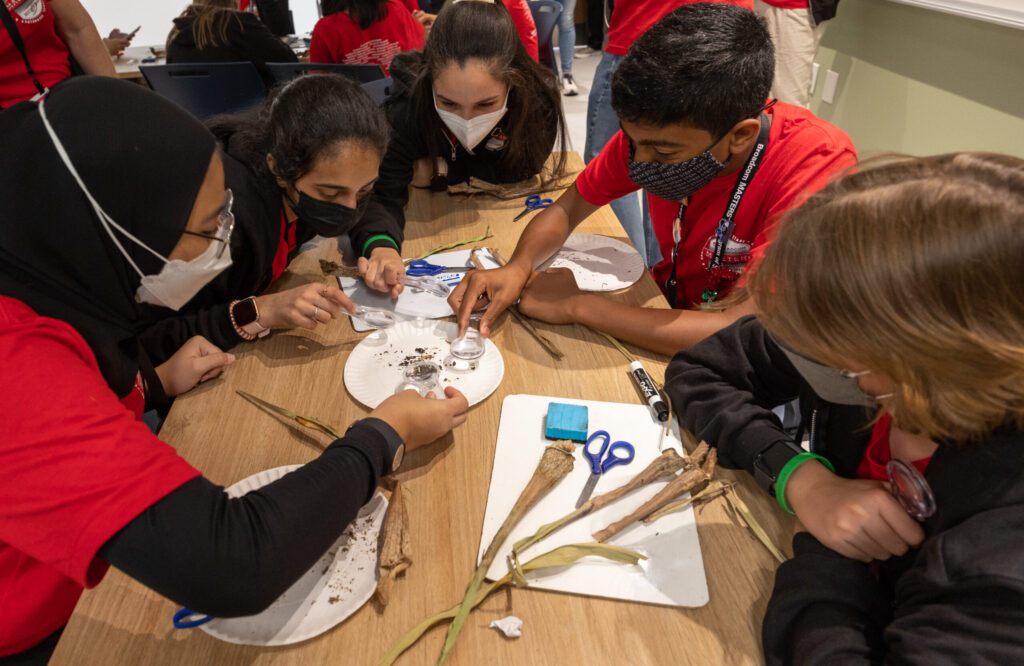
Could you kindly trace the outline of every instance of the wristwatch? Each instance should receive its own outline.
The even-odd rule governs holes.
[[[270,329],[261,325],[259,321],[259,312],[253,295],[248,298],[232,302],[230,306],[230,314],[233,325],[240,336],[248,340],[265,337],[270,333]]]
[[[753,461],[754,480],[773,497],[775,497],[775,483],[778,476],[787,462],[797,455],[803,453],[802,449],[793,442],[788,440],[780,440],[766,447],[756,454]]]

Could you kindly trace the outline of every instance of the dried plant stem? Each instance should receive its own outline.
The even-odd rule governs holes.
[[[480,236],[473,238],[461,240],[438,246],[414,258],[405,260],[405,263],[412,261],[426,258],[436,253],[452,249],[476,242],[482,241],[492,237],[493,235],[490,225],[488,226],[484,234]]]
[[[594,539],[599,542],[603,542],[617,534],[627,527],[657,511],[676,498],[688,492],[696,492],[703,489],[711,480],[717,461],[717,455],[715,449],[708,449],[705,459],[700,468],[685,469],[652,498],[646,502],[634,512],[624,518],[593,534]],[[707,447],[703,442],[700,446]]]
[[[575,447],[570,441],[560,440],[546,447],[534,473],[490,543],[470,581],[463,599],[446,636],[446,640],[437,664],[443,664],[449,655],[465,620],[473,606],[481,584],[498,551],[514,528],[528,511],[573,469]]]
[[[692,494],[687,498],[672,502],[643,519],[642,523],[649,524],[665,516],[682,510],[691,505],[702,504],[716,498],[724,495],[734,484],[732,482],[712,481],[703,490]]]
[[[394,481],[388,508],[380,533],[378,544],[378,582],[376,590],[377,601],[382,607],[386,607],[389,601],[391,587],[396,577],[407,569],[412,563],[409,539],[409,522],[408,509],[402,483]]]
[[[585,556],[600,556],[613,561],[629,564],[636,564],[645,557],[639,553],[613,545],[589,543],[587,544],[573,544],[554,549],[526,562],[522,567],[523,571],[528,572],[548,567],[567,566]],[[401,654],[415,643],[430,628],[455,616],[461,605],[457,605],[427,618],[401,636],[378,662],[378,666],[390,666]],[[494,591],[510,583],[514,575],[510,573],[496,581],[483,586],[477,591],[472,604],[474,608]]]
[[[338,429],[315,418],[302,416],[243,391],[237,389],[236,393],[256,405],[277,413],[305,427],[319,431],[329,435],[337,439],[342,437],[342,433]]]
[[[674,474],[688,463],[690,459],[685,459],[674,449],[667,449],[643,470],[626,483],[615,489],[592,498],[579,508],[556,521],[541,526],[536,533],[515,543],[509,559],[510,568],[515,570],[519,567],[518,560],[519,554],[560,529],[587,515],[595,512],[637,489]]]

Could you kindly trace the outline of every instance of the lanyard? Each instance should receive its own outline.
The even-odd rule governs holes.
[[[715,230],[715,248],[708,265],[708,280],[702,296],[705,302],[712,302],[717,298],[719,278],[717,274],[722,264],[728,240],[735,226],[734,218],[742,199],[760,166],[769,141],[770,127],[770,118],[764,114],[760,115],[760,129],[756,143],[733,189],[726,209]],[[680,202],[678,212],[672,227],[673,244],[671,273],[665,283],[666,298],[671,307],[675,308],[678,299],[676,290],[679,249],[682,240],[681,227],[688,204],[688,198]]]
[[[40,95],[45,93],[46,89],[39,81],[27,55],[26,48],[12,16],[4,3],[0,0],[0,5],[2,5],[4,10],[0,15],[0,20],[4,25],[14,45],[19,52],[23,60],[28,74],[32,79],[34,85]]]

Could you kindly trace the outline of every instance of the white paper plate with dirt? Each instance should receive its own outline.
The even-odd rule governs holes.
[[[377,581],[377,549],[378,535],[387,507],[387,500],[379,491],[361,510],[339,538],[313,566],[265,610],[257,615],[234,618],[217,618],[199,627],[208,634],[230,643],[266,646],[277,646],[297,643],[319,635],[339,624],[365,604],[374,593]],[[263,471],[242,480],[225,490],[231,498],[239,497],[279,479],[301,465],[290,465]]]
[[[405,368],[422,361],[430,361],[442,366],[449,353],[451,340],[455,339],[457,331],[456,322],[425,320],[418,320],[399,323],[388,329],[378,331],[364,338],[351,352],[345,366],[343,376],[345,386],[354,399],[373,409],[393,394],[403,379]],[[501,383],[504,372],[504,363],[501,353],[490,339],[485,339],[485,354],[478,360],[476,370],[465,372],[441,371],[441,386],[455,386],[465,395],[470,405],[477,404],[489,396]]]
[[[606,236],[591,234],[570,234],[565,243],[555,256],[542,264],[538,269],[557,268],[567,268],[572,271],[579,287],[582,291],[599,292],[608,292],[624,289],[639,281],[646,269],[643,258],[630,244]]]

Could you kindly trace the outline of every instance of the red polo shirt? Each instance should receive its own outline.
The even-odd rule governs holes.
[[[19,301],[0,295],[0,657],[22,651],[39,643],[67,622],[84,587],[93,587],[103,578],[109,565],[96,556],[101,546],[142,511],[199,473],[160,440],[115,396],[102,377],[91,350],[77,332],[64,322],[39,316]]]
[[[607,43],[604,50],[611,54],[624,56],[637,38],[666,15],[681,6],[698,2],[707,2],[708,0],[616,0],[609,22]],[[754,0],[710,0],[728,4],[734,4],[752,10]]]
[[[43,86],[48,88],[70,76],[69,49],[56,32],[54,13],[46,0],[3,0],[24,43],[27,55],[37,78]],[[37,91],[26,68],[25,63],[6,30],[0,28],[0,107],[5,108],[36,95]]]
[[[720,286],[719,300],[727,294],[751,259],[751,251],[765,243],[771,226],[783,212],[798,205],[810,194],[820,189],[836,174],[856,162],[855,146],[845,133],[805,109],[779,102],[765,112],[772,118],[768,145],[761,165],[745,194],[734,218],[735,226],[723,256],[724,280]],[[718,177],[691,197],[683,219],[677,275],[677,307],[688,308],[698,305],[708,284],[708,266],[714,234],[741,170]],[[628,176],[629,140],[620,130],[576,179],[576,187],[585,200],[594,205],[604,205],[639,188]],[[672,225],[679,208],[679,202],[667,201],[647,193],[652,223],[663,260],[653,267],[653,276],[662,288],[671,271]]]

